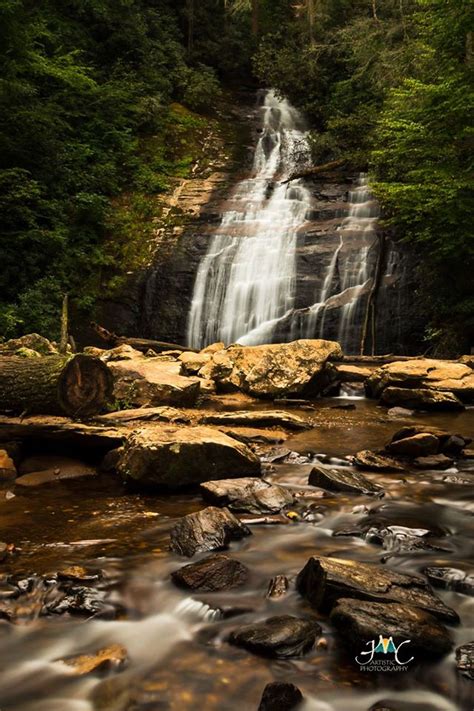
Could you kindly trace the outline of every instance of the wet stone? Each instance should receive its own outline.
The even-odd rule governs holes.
[[[424,457],[437,454],[439,446],[439,440],[435,435],[428,433],[420,433],[412,436],[396,440],[387,445],[385,449],[390,454],[396,456],[402,456],[411,458]]]
[[[424,656],[435,657],[447,654],[452,649],[452,641],[446,628],[433,616],[425,611],[402,602],[398,603],[390,602],[373,602],[349,598],[341,598],[333,609],[330,616],[331,621],[353,648],[359,652],[367,649],[366,644],[382,635],[386,638],[392,637],[395,644],[399,643],[405,640],[410,640],[409,644],[405,646],[406,657],[416,656],[413,662],[421,661]]]
[[[303,701],[303,696],[300,690],[294,684],[286,682],[274,682],[266,685],[257,711],[291,711],[299,706]]]
[[[444,470],[450,468],[453,464],[453,460],[445,455],[441,453],[429,456],[418,457],[414,460],[413,464],[417,469],[428,470]]]
[[[294,502],[294,496],[286,489],[257,478],[249,478],[232,479],[204,482],[200,487],[203,498],[210,503],[219,506],[226,506],[231,510],[257,514],[262,513],[275,513]]]
[[[266,656],[282,658],[301,656],[313,648],[316,638],[322,632],[321,628],[315,621],[286,615],[269,618],[263,621],[240,627],[233,631],[229,637],[229,643],[244,648],[254,653]]]
[[[450,550],[438,545],[431,543],[429,539],[432,534],[429,530],[396,525],[380,525],[371,527],[365,532],[365,537],[367,542],[381,545],[387,551],[400,553],[422,551],[426,550],[437,551],[443,551]]]
[[[353,458],[353,462],[355,466],[369,471],[392,472],[400,472],[405,471],[404,467],[399,462],[392,458],[369,450],[363,450],[356,453]]]
[[[316,609],[329,610],[341,597],[349,597],[380,602],[399,602],[421,608],[440,618],[452,623],[460,622],[456,612],[444,604],[432,591],[428,583],[422,577],[399,573],[384,566],[364,563],[352,560],[323,557],[311,557],[297,576],[297,589]]]
[[[70,566],[59,571],[58,570],[57,577],[59,581],[72,581],[78,583],[85,583],[96,582],[102,579],[103,575],[100,571],[95,571],[89,570],[81,566]]]
[[[361,474],[349,468],[333,469],[320,465],[316,465],[310,472],[308,484],[315,486],[331,491],[340,492],[346,492],[376,496],[384,496],[384,489],[378,485],[373,483]]]
[[[198,590],[208,592],[227,590],[238,587],[246,583],[248,576],[248,569],[240,562],[225,555],[212,555],[200,561],[182,567],[171,574],[173,582],[180,587],[193,590]]]
[[[465,571],[459,569],[447,567],[439,567],[431,566],[424,569],[423,572],[434,587],[438,587],[444,589],[449,589],[470,596],[474,596],[474,575],[470,574]]]
[[[42,614],[48,614],[61,615],[65,614],[90,617],[92,616],[110,619],[115,619],[119,611],[116,606],[107,601],[105,592],[98,590],[84,587],[72,586],[67,589],[64,595],[60,596],[55,600],[46,604]]]
[[[242,523],[226,508],[222,509],[215,507],[208,507],[198,512],[189,514],[178,521],[173,528],[170,535],[170,548],[174,552],[191,558],[195,553],[226,548],[231,541],[239,540],[251,533],[247,526]]]
[[[58,660],[69,667],[74,674],[81,676],[93,673],[107,673],[120,670],[126,665],[127,659],[127,650],[121,645],[115,644],[98,650],[91,654],[85,654]]]
[[[287,577],[283,575],[277,575],[270,580],[267,592],[266,597],[272,599],[277,599],[285,596],[288,590],[289,586],[289,581]]]
[[[458,673],[474,681],[474,640],[457,648],[456,651],[456,666]]]

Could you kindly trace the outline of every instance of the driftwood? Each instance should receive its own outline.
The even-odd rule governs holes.
[[[181,345],[152,339],[147,339],[121,336],[109,331],[95,322],[91,322],[91,327],[103,341],[105,341],[111,348],[122,345],[129,345],[137,350],[144,352],[151,350],[158,352],[169,350],[173,350],[199,352],[198,350]]]
[[[347,163],[347,159],[338,159],[321,165],[315,166],[298,171],[290,175],[290,177],[280,183],[283,185],[297,179],[306,178],[339,168],[343,166]]]
[[[15,356],[0,356],[0,410],[4,412],[53,415],[60,414],[83,418],[100,412],[112,393],[113,383],[111,372],[99,359],[84,355],[52,355],[39,358],[26,358]]]

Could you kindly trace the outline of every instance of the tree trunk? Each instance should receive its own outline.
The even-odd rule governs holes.
[[[68,296],[66,293],[63,298],[61,318],[61,333],[59,351],[62,355],[67,353],[68,339],[69,341],[68,330]]]
[[[194,4],[194,0],[187,0],[186,4],[187,8],[188,31],[187,46],[188,54],[192,54],[191,53],[193,49],[194,39],[194,17],[195,11]]]
[[[40,358],[0,357],[0,410],[6,412],[36,414],[65,414],[72,417],[85,418],[98,413],[103,407],[112,394],[113,381],[111,373],[105,364],[95,358],[85,355],[61,356],[47,356]]]
[[[315,0],[307,0],[307,14],[309,31],[310,45],[313,48],[315,44],[314,32],[315,10],[314,4]]]
[[[252,33],[256,38],[259,33],[259,0],[252,0]]]

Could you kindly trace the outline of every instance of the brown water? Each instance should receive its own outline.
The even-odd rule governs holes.
[[[0,502],[1,540],[12,541],[21,550],[5,567],[6,572],[47,573],[71,564],[82,564],[103,570],[114,583],[110,595],[124,609],[117,620],[30,617],[27,624],[0,623],[0,711],[116,711],[189,710],[250,711],[257,708],[265,683],[275,680],[290,680],[303,690],[306,711],[364,711],[379,699],[397,699],[402,708],[452,710],[474,708],[473,684],[455,674],[453,653],[436,663],[421,663],[407,673],[378,675],[359,673],[341,638],[336,637],[326,618],[319,616],[329,647],[315,650],[302,658],[288,661],[262,659],[227,644],[226,635],[232,627],[275,614],[313,614],[295,591],[276,601],[264,598],[269,579],[276,574],[296,575],[311,554],[333,555],[369,562],[385,561],[390,568],[417,573],[427,565],[447,565],[468,570],[473,559],[474,509],[472,485],[442,481],[449,472],[419,472],[369,476],[386,488],[384,500],[352,495],[321,496],[316,489],[306,487],[310,464],[273,464],[267,478],[296,487],[302,492],[296,509],[306,516],[293,524],[252,526],[252,535],[229,550],[252,571],[247,585],[236,592],[188,595],[172,586],[168,574],[187,561],[167,551],[169,530],[178,517],[204,506],[198,494],[147,496],[129,492],[112,476],[45,485],[15,492],[15,497]],[[355,410],[332,409],[346,400],[318,400],[316,411],[291,410],[313,421],[314,429],[292,436],[284,446],[295,451],[341,458],[362,448],[378,448],[406,421],[390,419],[384,410],[365,400],[354,400]],[[445,550],[402,552],[395,543],[389,551],[355,536],[334,536],[335,532],[352,527],[365,516],[363,506],[396,524],[435,527],[445,534],[431,540]],[[126,646],[130,660],[125,670],[108,677],[72,677],[55,659],[100,648],[114,642]],[[458,611],[462,625],[451,630],[456,644],[474,640],[474,598],[450,591],[439,591],[444,602]],[[458,414],[408,417],[408,422],[429,423],[467,435],[474,434],[474,409]],[[235,605],[250,612],[224,620],[215,609]],[[465,461],[460,476],[474,482],[474,462]]]

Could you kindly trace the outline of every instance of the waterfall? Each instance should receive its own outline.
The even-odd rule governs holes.
[[[305,332],[307,338],[327,337],[325,322],[327,312],[337,308],[337,338],[346,352],[355,352],[360,339],[361,312],[373,278],[369,268],[369,256],[372,249],[376,244],[376,225],[379,214],[378,204],[372,197],[368,185],[368,179],[366,173],[361,173],[353,189],[349,192],[348,203],[348,215],[339,228],[339,243],[333,254],[324,276],[322,288],[316,302],[310,307]]]
[[[276,324],[293,310],[295,298],[296,268],[296,244],[298,229],[304,224],[310,204],[310,192],[299,179],[284,186],[280,181],[309,161],[310,153],[307,135],[301,115],[287,100],[278,98],[273,91],[267,91],[261,108],[263,128],[255,151],[252,177],[240,181],[231,197],[229,209],[223,214],[220,226],[212,237],[206,254],[198,268],[187,326],[188,345],[198,348],[215,341],[236,342],[251,345],[270,341]]]

